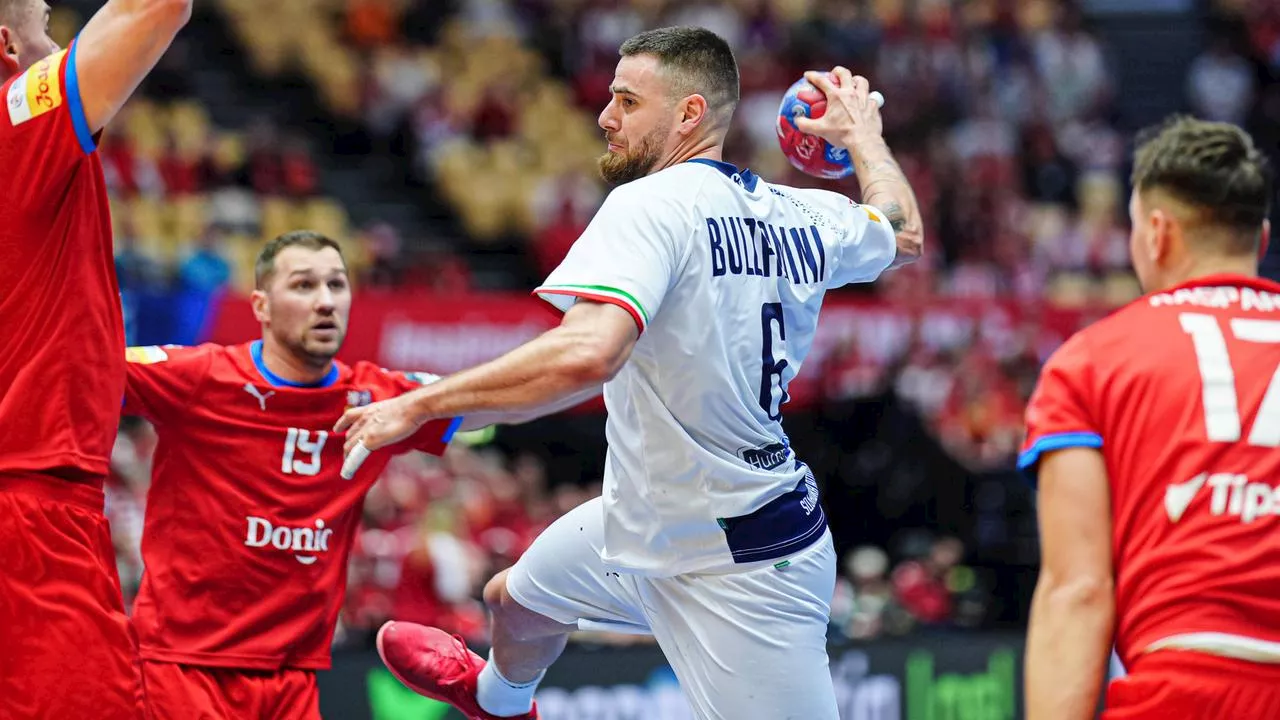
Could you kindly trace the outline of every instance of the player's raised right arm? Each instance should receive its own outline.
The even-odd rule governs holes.
[[[806,79],[825,94],[828,108],[820,119],[796,118],[797,127],[803,132],[819,136],[851,153],[861,188],[863,204],[873,206],[884,213],[895,233],[897,252],[891,267],[901,266],[919,258],[923,250],[923,226],[921,212],[913,190],[882,136],[882,124],[878,105],[871,100],[867,80],[860,76],[855,77],[845,67],[836,67],[832,72],[839,81],[838,85],[831,82],[824,73],[806,72]]]
[[[110,122],[162,56],[191,15],[193,0],[110,0],[92,17],[77,37],[75,52],[80,93],[90,132],[97,133]]]

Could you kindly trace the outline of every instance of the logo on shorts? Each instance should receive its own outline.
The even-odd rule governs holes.
[[[327,527],[324,519],[317,519],[312,527],[292,527],[281,525],[273,525],[268,519],[247,515],[247,532],[244,544],[248,547],[257,548],[273,547],[278,550],[294,553],[295,560],[304,565],[312,565],[318,560],[317,554],[327,552],[329,548],[329,543],[334,531]]]

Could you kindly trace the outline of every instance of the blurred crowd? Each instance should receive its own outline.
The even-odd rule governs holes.
[[[1042,298],[1047,290],[1063,302],[1124,301],[1136,291],[1127,273],[1123,194],[1126,139],[1110,120],[1115,94],[1105,48],[1070,5],[1054,2],[915,2],[728,0],[600,2],[552,0],[485,2],[465,2],[430,43],[416,43],[402,31],[363,41],[370,47],[365,120],[374,133],[409,132],[421,171],[454,203],[474,242],[519,241],[544,272],[559,260],[601,202],[604,191],[594,176],[594,159],[603,149],[594,116],[606,103],[619,43],[635,32],[661,24],[692,23],[715,29],[733,44],[742,66],[742,99],[726,158],[775,182],[856,191],[854,182],[819,182],[792,170],[776,147],[775,122],[781,94],[805,69],[830,66],[836,59],[868,77],[890,97],[885,112],[886,133],[926,209],[931,250],[928,261],[899,276],[901,282],[948,296]],[[368,1],[350,4],[347,33],[355,32]]]
[[[191,341],[212,296],[251,287],[253,258],[263,239],[294,227],[313,227],[343,242],[358,285],[467,290],[469,257],[497,248],[509,248],[516,263],[546,274],[564,255],[607,193],[594,172],[604,142],[594,118],[606,102],[619,42],[644,28],[676,23],[708,26],[730,40],[742,66],[742,100],[725,158],[774,182],[857,192],[855,181],[821,182],[792,170],[776,147],[774,123],[781,94],[804,70],[845,64],[886,94],[885,133],[919,197],[927,224],[925,260],[855,292],[910,309],[912,341],[890,356],[850,341],[819,367],[825,396],[836,401],[890,392],[912,404],[950,453],[973,471],[1010,467],[1023,433],[1021,414],[1041,363],[1070,330],[1039,319],[1043,308],[1073,308],[1084,323],[1138,294],[1127,260],[1126,173],[1131,128],[1120,126],[1114,54],[1074,3],[1061,0],[448,0],[219,0],[217,11],[237,37],[251,70],[263,79],[303,77],[333,120],[354,123],[380,147],[404,153],[415,180],[455,214],[462,237],[377,222],[354,228],[338,187],[325,183],[325,148],[303,129],[287,128],[265,111],[238,127],[217,126],[190,77],[201,61],[179,43],[106,137],[102,150],[115,211],[118,265],[127,309],[150,298],[185,321],[159,331],[169,342]],[[485,632],[478,592],[484,580],[513,560],[540,528],[599,489],[596,477],[549,487],[537,458],[458,446],[442,462],[412,455],[393,464],[369,496],[338,638],[362,638],[386,616],[434,622],[474,639]],[[983,612],[983,590],[963,564],[964,549],[955,538],[919,538],[899,548],[859,547],[846,559],[833,613],[833,630],[855,638],[901,632],[923,625],[972,624]],[[1205,49],[1191,62],[1183,87],[1185,108],[1199,115],[1246,124],[1270,151],[1280,143],[1280,72],[1280,4],[1216,0]],[[137,546],[154,434],[145,424],[126,423],[118,440],[109,504],[125,586],[134,589],[142,571]],[[1023,320],[997,344],[980,315],[968,331],[940,345],[925,336],[930,303],[1021,307]],[[78,20],[60,6],[54,24],[70,29]]]

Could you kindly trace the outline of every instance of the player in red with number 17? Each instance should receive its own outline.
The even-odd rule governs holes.
[[[147,74],[191,15],[191,0],[108,0],[64,51],[48,36],[49,6],[42,0],[0,0],[0,171],[5,179],[0,205],[0,548],[0,719],[87,718],[106,720],[140,717],[141,690],[134,646],[123,609],[112,545],[103,512],[103,485],[125,386],[124,331],[114,260],[106,183],[96,149],[98,136]]]
[[[1027,411],[1028,438],[1018,465],[1038,479],[1042,566],[1033,602],[1025,662],[1028,720],[1092,719],[1112,642],[1130,673],[1107,688],[1105,720],[1222,718],[1257,720],[1280,718],[1280,380],[1280,285],[1257,277],[1257,261],[1268,240],[1272,173],[1247,134],[1233,126],[1177,117],[1141,137],[1133,172],[1131,257],[1140,282],[1149,294],[1072,337],[1048,360]]]

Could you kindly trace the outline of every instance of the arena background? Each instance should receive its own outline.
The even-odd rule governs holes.
[[[370,359],[392,368],[449,372],[491,358],[555,322],[527,292],[562,256],[604,197],[593,166],[604,145],[596,123],[621,40],[644,28],[670,24],[706,25],[731,40],[743,68],[743,99],[725,158],[776,182],[857,192],[855,184],[820,183],[790,170],[774,142],[773,123],[781,92],[806,69],[846,64],[887,95],[886,135],[919,194],[926,221],[927,259],[871,285],[832,293],[817,345],[787,408],[786,426],[800,454],[816,469],[843,563],[831,627],[832,663],[845,719],[992,720],[1020,717],[1020,651],[1037,559],[1033,495],[1012,470],[1024,404],[1043,360],[1071,332],[1137,295],[1127,263],[1127,164],[1133,130],[1176,110],[1243,124],[1274,155],[1280,126],[1280,6],[1272,2],[1163,0],[431,0],[200,0],[192,23],[106,135],[102,150],[113,200],[118,265],[130,344],[243,342],[259,333],[246,305],[253,257],[264,240],[284,230],[310,226],[342,240],[359,291],[344,360]],[[541,527],[598,490],[603,451],[602,407],[593,403],[553,419],[471,435],[440,462],[416,455],[396,461],[369,496],[337,639],[334,668],[321,682],[326,718],[445,718],[450,712],[406,691],[384,672],[370,649],[372,633],[388,616],[442,625],[483,644],[485,629],[477,592],[489,575],[510,563]],[[547,720],[689,717],[655,647],[634,639],[583,634],[549,676],[541,696]],[[115,451],[108,503],[127,600],[143,572],[137,548],[155,434],[144,423],[124,422]],[[55,34],[65,43],[99,2],[55,2]]]

